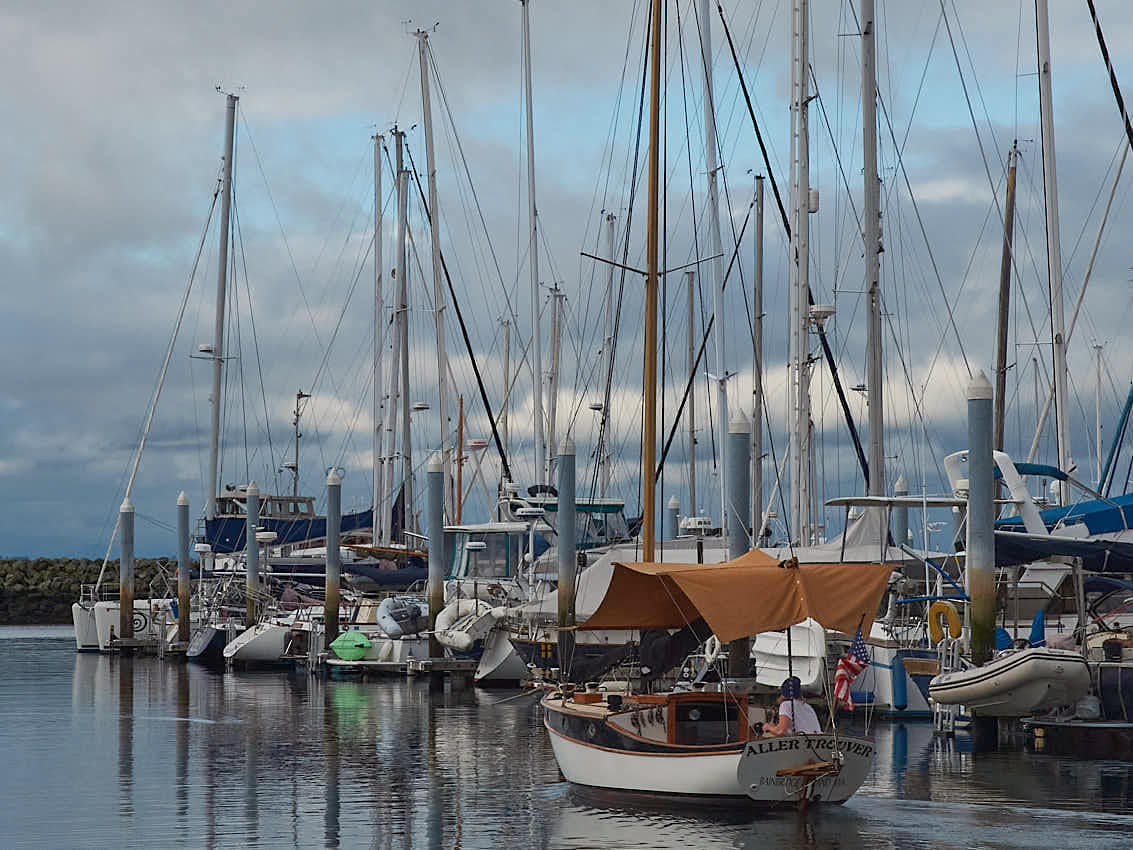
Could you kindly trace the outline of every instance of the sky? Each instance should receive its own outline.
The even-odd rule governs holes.
[[[353,3],[29,3],[0,4],[0,106],[9,120],[0,140],[5,188],[0,213],[0,255],[5,297],[0,353],[0,556],[98,556],[106,551],[165,353],[186,304],[134,489],[140,554],[172,554],[175,498],[183,489],[199,514],[207,476],[209,368],[198,347],[212,341],[219,217],[209,214],[222,156],[225,91],[239,95],[221,483],[256,481],[266,490],[289,490],[295,392],[312,392],[301,419],[300,489],[321,497],[328,467],[342,467],[346,508],[368,507],[373,494],[374,136],[400,126],[422,183],[426,176],[417,29],[428,31],[441,246],[488,395],[497,410],[505,394],[503,319],[512,321],[511,374],[530,340],[530,270],[519,4],[511,1]],[[1008,384],[1007,451],[1025,458],[1052,369],[1033,3],[951,1],[878,2],[880,120],[887,481],[904,473],[914,492],[943,492],[942,457],[966,446],[965,393],[970,371],[992,369],[1005,159],[1014,138],[1021,149]],[[605,254],[604,215],[616,216],[616,251],[631,268],[644,265],[644,147],[631,201],[646,5],[632,0],[562,3],[534,0],[530,8],[543,351],[550,351],[552,286],[564,304],[556,441],[569,434],[577,442],[580,492],[594,488],[595,403],[603,402],[607,267],[580,254]],[[810,104],[812,184],[819,192],[810,278],[816,300],[838,308],[828,327],[846,387],[865,384],[865,321],[859,224],[862,196],[859,43],[854,1],[812,0],[811,60],[818,97]],[[1124,140],[1122,126],[1085,4],[1055,1],[1051,13],[1055,137],[1067,318],[1082,287]],[[685,0],[667,5],[664,122],[664,285],[661,428],[668,433],[688,376],[687,280],[679,267],[709,255],[698,5]],[[1069,349],[1071,446],[1081,479],[1096,479],[1096,348],[1100,344],[1102,445],[1107,447],[1129,383],[1130,261],[1122,249],[1131,221],[1128,174],[1122,174]],[[767,174],[715,10],[711,21],[725,254],[735,253],[721,324],[731,415],[751,415],[753,223],[736,242],[752,202],[753,173]],[[790,2],[723,3],[775,178],[786,198],[789,170]],[[617,348],[611,392],[613,492],[638,511],[640,489],[642,288],[640,275],[617,273]],[[773,483],[786,446],[787,250],[769,186],[764,235],[764,501],[782,500]],[[429,233],[415,194],[410,203],[409,311],[415,467],[441,443]],[[861,493],[862,484],[825,366],[819,366],[813,393],[819,498]],[[704,370],[715,372],[713,339],[695,387],[698,510],[719,517],[716,411],[708,406]],[[448,427],[456,430],[456,394],[464,396],[467,440],[491,436],[452,303],[443,317],[453,388]],[[510,452],[518,481],[534,481],[532,380],[529,366],[515,377],[509,407]],[[1097,4],[1120,83],[1133,81],[1133,11],[1117,0]],[[465,467],[466,517],[485,518],[499,468],[490,451],[475,450]],[[388,160],[383,175],[383,334],[392,313],[395,213]],[[689,504],[687,418],[679,426],[659,494]],[[709,262],[694,281],[696,342],[712,309]],[[865,432],[865,393],[848,390],[854,417]],[[1037,460],[1056,460],[1052,428],[1046,427]],[[825,512],[832,533],[841,512]]]

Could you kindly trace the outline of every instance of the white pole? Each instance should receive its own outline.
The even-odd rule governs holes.
[[[608,266],[606,292],[605,319],[605,332],[603,344],[603,370],[601,379],[603,388],[612,372],[615,317],[614,272],[615,268],[613,264],[615,247],[615,216],[607,212],[606,225],[607,257],[612,261]],[[608,495],[610,480],[610,460],[609,437],[611,420],[608,406],[604,405],[601,416],[601,431],[599,435],[600,467],[600,496],[605,499]]]
[[[865,264],[865,287],[868,297],[867,372],[869,436],[869,495],[886,495],[884,461],[884,412],[883,393],[884,385],[881,295],[879,282],[881,245],[880,232],[880,188],[877,160],[876,72],[874,0],[861,0],[861,44],[863,135],[863,240]]]
[[[375,544],[384,536],[384,528],[388,523],[384,516],[386,499],[382,491],[385,461],[382,455],[383,424],[385,412],[385,401],[383,389],[384,313],[382,237],[383,223],[382,192],[382,154],[384,137],[379,134],[374,137],[374,298],[374,322],[373,381],[372,386],[374,417],[373,434],[373,496],[372,539]]]
[[[763,392],[762,383],[763,351],[763,294],[764,176],[756,176],[755,181],[755,208],[753,295],[753,356],[752,447],[751,451],[752,513],[751,527],[755,545],[759,546],[762,538],[763,494],[762,455]]]
[[[557,410],[560,379],[561,338],[563,295],[557,283],[552,291],[551,365],[549,379],[548,424],[547,433],[548,446],[557,447]],[[547,481],[552,480],[552,470],[548,468]],[[553,462],[552,456],[548,452],[548,461],[549,467]]]
[[[390,401],[388,415],[385,421],[384,481],[383,490],[384,494],[383,511],[390,510],[390,519],[383,523],[381,543],[387,546],[392,542],[392,512],[396,447],[396,426],[400,401],[399,383],[401,368],[401,280],[403,273],[404,220],[402,216],[402,187],[400,178],[403,154],[402,148],[403,136],[395,127],[393,131],[396,152],[395,165],[395,189],[398,211],[395,241],[395,251],[397,267],[394,273],[399,292],[397,306],[392,324],[393,338],[388,383]]]
[[[696,492],[696,475],[695,378],[690,384],[687,408],[688,414],[688,465],[690,502],[689,507],[689,516],[695,517],[697,513]],[[687,278],[688,323],[687,348],[688,374],[692,375],[695,368],[696,357],[695,326],[695,271],[691,269],[686,272]]]
[[[794,182],[792,187],[795,222],[792,232],[794,244],[791,254],[793,278],[791,313],[792,425],[791,447],[792,535],[802,544],[808,544],[812,536],[810,509],[810,372],[808,331],[809,321],[809,225],[810,203],[809,170],[808,0],[796,0],[794,8],[795,47],[792,68],[794,91],[792,105],[795,121],[793,144]]]
[[[224,338],[228,253],[230,229],[231,186],[234,151],[235,119],[237,97],[229,93],[226,104],[225,154],[222,183],[222,200],[219,238],[217,292],[212,360],[211,422],[209,468],[209,478],[206,484],[206,519],[215,519],[218,478]]]
[[[501,423],[501,437],[506,455],[510,453],[509,415],[511,378],[510,369],[511,325],[510,320],[505,318],[502,323],[504,332],[504,353],[503,358],[504,392],[500,417]]]
[[[402,159],[403,133],[398,138],[398,189],[399,219],[398,232],[399,238],[398,253],[398,311],[400,352],[402,439],[401,446],[404,487],[404,527],[417,531],[415,506],[413,494],[413,458],[411,433],[409,367],[407,282],[408,272],[407,252],[408,234],[408,171],[404,169]]]
[[[424,118],[432,259],[434,292],[437,363],[438,414],[440,423],[440,440],[444,480],[444,497],[447,516],[456,516],[451,483],[452,470],[449,420],[447,413],[447,361],[444,324],[445,294],[440,256],[439,225],[440,217],[437,199],[436,171],[428,70],[428,32],[418,30],[422,104]]]
[[[1048,7],[1047,0],[1036,0],[1036,22],[1043,161],[1047,238],[1047,255],[1051,305],[1053,373],[1057,444],[1059,469],[1069,473],[1072,466],[1068,429],[1067,363],[1065,345],[1065,324],[1062,285],[1062,269],[1052,97]],[[1068,490],[1066,482],[1059,482],[1058,489],[1061,505],[1067,504]]]
[[[526,109],[526,125],[529,219],[529,262],[531,277],[531,309],[533,372],[533,404],[535,471],[537,483],[548,483],[543,428],[542,369],[539,309],[540,298],[539,287],[536,196],[533,121],[532,80],[529,17],[529,0],[521,0]]]
[[[708,0],[699,0],[699,27],[701,44],[705,135],[705,155],[707,175],[707,196],[710,249],[714,258],[709,261],[713,291],[715,372],[717,381],[717,431],[720,449],[718,462],[722,528],[727,529],[731,523],[727,506],[727,469],[726,447],[729,424],[725,361],[725,312],[723,292],[724,280],[723,251],[721,238],[717,176],[718,166],[717,161],[711,38],[711,14]]]
[[[1098,487],[1101,488],[1102,450],[1101,390],[1102,386],[1102,353],[1104,346],[1100,344],[1095,344],[1096,361],[1095,407],[1096,429],[1096,463]]]

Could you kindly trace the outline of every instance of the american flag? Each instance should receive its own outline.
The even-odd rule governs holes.
[[[854,705],[851,694],[851,683],[869,664],[868,651],[859,626],[846,654],[839,660],[834,679],[834,686],[835,704],[844,703],[849,710],[853,711]]]

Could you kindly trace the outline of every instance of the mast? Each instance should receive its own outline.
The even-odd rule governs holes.
[[[542,364],[539,311],[540,296],[539,289],[536,198],[533,119],[531,58],[529,20],[529,0],[520,0],[522,9],[523,59],[525,83],[528,194],[529,214],[529,261],[531,276],[531,321],[532,329],[534,440],[536,482],[545,484],[549,482],[543,433]]]
[[[405,528],[417,529],[413,487],[413,460],[410,412],[407,282],[408,270],[407,253],[408,231],[408,171],[404,168],[403,157],[404,132],[397,136],[398,202],[398,308],[401,384],[402,458]]]
[[[465,461],[464,450],[464,408],[463,395],[458,395],[457,465],[456,469],[455,522],[458,526],[462,520],[463,492],[463,466]]]
[[[1017,144],[1013,144],[1008,154],[1008,166],[1004,222],[1003,246],[999,287],[994,409],[994,449],[999,452],[1004,450],[1006,382],[1013,236],[1016,190],[1017,156]]]
[[[505,318],[502,322],[504,334],[504,352],[503,359],[504,391],[500,415],[501,425],[501,436],[505,453],[510,453],[509,415],[511,382],[510,363],[511,333],[511,324],[509,319]]]
[[[1058,466],[1064,472],[1070,472],[1072,464],[1068,434],[1067,364],[1065,346],[1065,324],[1062,285],[1062,269],[1053,114],[1048,9],[1047,0],[1036,0],[1036,24],[1044,183],[1047,241],[1047,256],[1051,309],[1053,374]],[[1059,502],[1063,505],[1067,504],[1068,490],[1065,482],[1058,482]]]
[[[231,188],[237,96],[228,93],[226,104],[225,152],[222,182],[222,198],[219,239],[217,292],[212,360],[211,422],[209,468],[209,477],[206,487],[206,519],[215,519],[217,502],[222,383],[228,255],[230,231]]]
[[[614,272],[615,230],[615,216],[608,212],[605,219],[606,227],[607,256],[609,260],[606,289],[605,322],[605,330],[603,346],[603,382],[608,380],[612,377],[613,363],[613,338],[615,323]],[[600,496],[605,499],[608,495],[610,480],[609,422],[608,405],[603,405],[600,423],[599,445],[600,481]]]
[[[557,406],[560,381],[561,335],[563,295],[557,283],[552,290],[551,366],[548,383],[549,387],[547,441],[552,450],[548,452],[548,467],[553,464],[557,451],[553,448],[558,445],[557,438]],[[549,467],[547,480],[551,481],[551,472]]]
[[[1096,454],[1096,464],[1098,486],[1100,490],[1102,482],[1102,430],[1101,407],[1102,367],[1102,353],[1104,346],[1100,344],[1093,345],[1096,355],[1095,411],[1096,429],[1096,438],[1095,442]]]
[[[687,409],[688,425],[688,467],[690,500],[689,513],[690,518],[696,516],[696,447],[695,406],[695,379],[689,385]],[[693,374],[696,364],[695,315],[695,272],[691,269],[686,272],[687,286],[688,334],[687,347],[687,365],[689,376]]]
[[[383,218],[382,191],[382,164],[381,159],[384,137],[378,133],[374,138],[374,326],[373,379],[372,389],[374,414],[373,439],[373,480],[372,539],[376,544],[383,535],[383,527],[387,524],[383,515],[386,500],[383,495],[385,461],[382,455],[382,443],[385,400],[383,392],[384,314],[382,238]]]
[[[802,544],[809,544],[812,533],[811,513],[810,402],[810,367],[808,333],[809,319],[809,222],[810,207],[809,166],[809,121],[808,42],[809,0],[795,0],[793,9],[792,108],[794,123],[792,143],[792,204],[794,223],[792,228],[791,271],[792,275],[791,302],[791,452],[790,475],[792,494],[792,536]]]
[[[763,243],[764,225],[764,177],[758,174],[755,179],[755,208],[753,298],[753,360],[752,439],[752,508],[751,525],[755,546],[760,545],[763,518],[762,441],[763,399],[762,375],[763,359],[763,283],[764,247]]]
[[[658,239],[660,82],[662,9],[662,0],[652,0],[652,13],[650,59],[650,108],[649,129],[647,238],[646,242],[647,272],[645,286],[644,347],[643,385],[644,389],[642,473],[643,489],[642,559],[646,562],[654,561],[656,478],[656,394],[657,372]]]
[[[397,198],[397,217],[395,249],[397,267],[393,272],[398,285],[398,300],[392,324],[393,337],[391,362],[389,372],[389,416],[385,419],[386,445],[384,456],[384,486],[383,514],[388,503],[390,513],[389,522],[383,522],[381,543],[388,546],[392,541],[392,512],[394,484],[394,472],[396,449],[396,424],[401,401],[399,383],[401,369],[402,311],[401,283],[404,269],[404,219],[402,215],[403,191],[401,176],[403,161],[403,135],[395,125],[392,131],[395,143],[395,191]]]
[[[709,261],[713,291],[715,373],[717,384],[717,430],[721,455],[718,461],[722,529],[727,529],[731,524],[726,497],[727,489],[726,478],[727,462],[724,454],[729,428],[725,358],[724,272],[717,181],[718,172],[713,83],[711,36],[711,16],[708,0],[699,0],[699,28],[702,54],[703,104],[705,131],[705,148],[710,249],[714,258]]]
[[[447,362],[444,325],[445,295],[440,256],[439,227],[440,213],[437,201],[436,171],[428,70],[428,32],[418,29],[422,106],[424,121],[428,188],[434,293],[437,371],[438,409],[440,425],[440,439],[443,468],[443,489],[446,503],[446,515],[453,517],[451,446],[449,440],[449,423],[447,413]]]
[[[880,235],[880,189],[877,160],[876,72],[874,0],[861,0],[861,40],[863,135],[863,173],[864,185],[863,240],[865,260],[865,281],[868,300],[867,373],[869,432],[869,495],[886,495],[884,460],[884,385],[881,294],[879,285],[881,244]]]
[[[300,429],[300,422],[302,410],[301,404],[303,400],[311,398],[310,394],[305,393],[300,389],[296,395],[295,408],[293,412],[294,440],[294,461],[292,465],[293,481],[293,496],[298,498],[299,485],[300,443],[300,439],[302,435]]]

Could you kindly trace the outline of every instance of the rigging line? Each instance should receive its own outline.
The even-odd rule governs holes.
[[[1133,146],[1133,125],[1130,121],[1123,97],[1110,56],[1093,0],[1086,0],[1088,5],[1094,25],[1100,51],[1107,69],[1112,89],[1129,143]]]
[[[265,419],[265,427],[269,451],[269,458],[271,465],[270,474],[273,482],[275,491],[279,493],[280,485],[271,431],[271,421],[268,410],[262,365],[262,361],[254,315],[253,302],[247,266],[246,255],[240,218],[234,206],[234,215],[240,258],[243,270],[248,305],[249,317],[251,323],[256,362]]]
[[[237,359],[240,397],[241,431],[245,465],[244,481],[251,481],[247,418],[246,385],[244,370],[242,327],[240,320],[239,295],[239,281],[237,277],[237,251],[233,250],[230,263],[230,279],[232,283],[232,316],[235,320],[235,330],[238,355]],[[238,225],[239,219],[237,199],[233,192],[232,205],[236,226],[232,236],[233,248],[235,249],[239,241],[239,232]]]
[[[659,477],[677,430],[680,424],[690,391],[706,349],[707,342],[715,321],[715,316],[711,315],[707,324],[706,331],[700,345],[693,369],[686,384],[680,403],[678,407],[655,473],[655,477]],[[726,284],[732,265],[735,261],[741,246],[741,242],[754,207],[754,198],[748,208],[740,233],[740,237],[732,254],[723,280]]]
[[[868,465],[858,432],[843,388],[835,359],[824,329],[818,327],[817,332],[834,386],[838,396],[847,428],[849,432],[865,479],[869,478]],[[789,240],[791,236],[790,223],[778,187],[747,90],[742,70],[721,5],[717,2],[717,8],[731,51],[738,76],[745,95],[749,113],[763,156],[767,172],[781,214],[783,226]],[[813,294],[808,286],[808,303],[813,306],[814,302]]]
[[[124,495],[124,500],[130,497],[151,428],[156,409],[183,321],[185,312],[210,227],[217,200],[222,187],[222,181],[218,179],[212,197],[205,225],[201,235],[195,257],[178,311],[177,318],[167,346],[166,352],[145,419],[139,444],[134,456]],[[96,583],[96,588],[101,585],[119,529],[120,514],[114,525]]]
[[[443,252],[438,249],[442,269],[457,317],[464,343],[470,359],[480,395],[491,426],[492,434],[504,473],[508,480],[512,480],[511,469],[497,426],[497,418],[493,411],[476,357],[472,345],[468,330]],[[415,166],[410,147],[406,143],[405,148],[416,187],[417,186],[426,222],[432,227],[432,218],[421,182]],[[438,364],[438,368],[444,368],[444,364]]]
[[[504,297],[504,302],[514,323],[518,323],[518,317],[512,306],[493,243],[490,237],[478,195],[471,174],[460,137],[448,101],[445,87],[430,44],[426,41],[426,50],[443,107],[450,126],[463,169],[468,180],[476,210],[482,228]]]
[[[630,236],[632,229],[634,204],[637,194],[645,95],[649,56],[649,27],[645,26],[643,34],[645,44],[643,58],[637,121],[632,169],[629,183],[630,191],[625,219],[622,258],[623,267],[628,261]],[[608,359],[604,390],[602,418],[599,433],[599,449],[607,448],[611,397],[618,338],[623,310],[626,270],[621,268],[610,355]],[[592,493],[599,473],[598,466],[601,450],[596,455]],[[642,474],[638,483],[638,498],[640,502]],[[639,448],[639,468],[641,463],[641,448]]]
[[[327,354],[322,343],[314,313],[307,298],[307,294],[302,282],[289,241],[284,230],[281,217],[267,178],[263,163],[246,118],[246,110],[242,105],[239,113],[255,158],[267,194],[286,254],[308,317],[316,343],[323,352],[324,359]],[[330,377],[333,390],[337,396],[339,392],[332,373]]]

